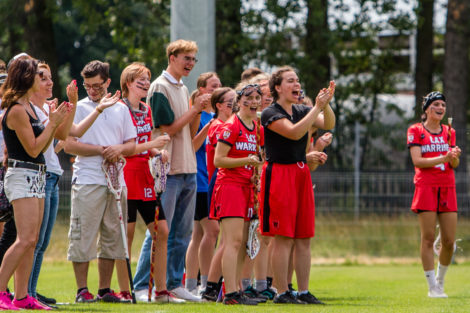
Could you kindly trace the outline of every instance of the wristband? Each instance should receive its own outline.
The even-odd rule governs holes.
[[[98,106],[94,109],[97,111],[101,114],[102,112],[103,114],[103,109],[99,109]]]

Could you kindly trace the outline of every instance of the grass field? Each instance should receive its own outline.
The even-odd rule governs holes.
[[[46,295],[55,297],[61,302],[72,303],[68,305],[60,305],[60,312],[238,312],[378,312],[468,312],[470,308],[470,263],[454,265],[450,268],[447,276],[446,289],[449,299],[428,299],[427,294],[427,287],[420,265],[343,265],[313,266],[311,273],[311,289],[317,297],[325,302],[326,306],[276,305],[271,303],[258,305],[257,307],[233,306],[228,307],[221,304],[208,303],[200,304],[174,304],[170,305],[144,304],[73,304],[74,299],[75,285],[71,264],[63,262],[45,262],[37,290]],[[96,275],[96,262],[93,262],[90,271],[90,280],[89,285],[92,292],[96,293],[97,280]],[[117,284],[114,279],[112,287],[117,288]]]
[[[58,219],[39,279],[38,290],[42,294],[55,297],[61,302],[70,303],[59,307],[61,312],[226,312],[393,312],[470,312],[470,220],[459,220],[457,237],[463,240],[458,244],[462,249],[457,252],[457,264],[451,267],[446,278],[446,289],[449,299],[428,299],[427,294],[427,287],[419,259],[419,231],[415,215],[396,217],[369,217],[358,221],[330,216],[319,216],[317,220],[316,236],[312,242],[311,291],[320,299],[326,302],[326,306],[297,306],[275,305],[271,303],[250,307],[228,307],[214,303],[171,305],[141,304],[101,304],[79,305],[73,304],[76,287],[71,263],[65,261],[66,257],[68,223],[64,216]],[[144,231],[143,223],[139,222],[132,254],[134,271],[143,237]],[[97,275],[96,262],[92,262],[89,274],[89,285],[91,293],[96,294],[97,284]],[[113,277],[112,288],[118,289],[116,279]]]

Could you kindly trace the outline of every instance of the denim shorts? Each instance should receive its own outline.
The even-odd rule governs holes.
[[[45,198],[45,172],[31,169],[19,168],[13,168],[9,167],[6,173],[4,186],[5,194],[10,202],[11,202],[17,199],[26,198]]]

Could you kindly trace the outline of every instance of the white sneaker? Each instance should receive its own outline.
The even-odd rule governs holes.
[[[159,304],[168,303],[174,303],[176,304],[185,303],[186,301],[182,299],[179,299],[175,297],[170,293],[166,290],[162,290],[164,291],[156,292],[155,290],[155,295],[153,299],[152,298],[152,302],[161,303]]]
[[[200,302],[202,301],[201,297],[197,296],[196,296],[191,293],[186,289],[184,287],[180,286],[170,291],[170,292],[174,297],[188,301],[193,302]]]
[[[444,293],[443,289],[442,289],[437,285],[434,286],[430,288],[428,293],[428,297],[433,298],[448,298],[447,294]]]
[[[191,290],[187,289],[188,292],[195,296],[200,296],[200,293],[198,288],[196,286],[196,288]]]
[[[139,302],[144,302],[148,303],[148,289],[142,289],[140,290],[136,290],[135,292],[136,300]],[[155,302],[155,301],[152,297],[151,302]],[[153,291],[154,293],[154,290]]]

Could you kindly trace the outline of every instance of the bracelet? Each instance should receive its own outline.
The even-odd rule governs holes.
[[[99,109],[98,106],[94,109],[97,111],[101,114],[102,112],[103,114],[103,109]]]

